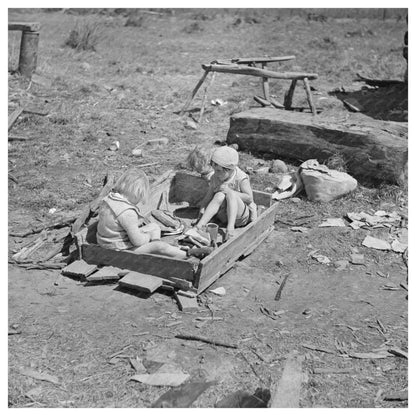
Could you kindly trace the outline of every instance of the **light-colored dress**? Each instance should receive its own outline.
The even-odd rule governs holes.
[[[97,231],[96,237],[99,245],[106,248],[121,250],[126,250],[132,248],[133,246],[126,231],[120,222],[120,216],[127,211],[134,211],[137,215],[137,226],[140,227],[146,223],[137,206],[130,203],[128,200],[118,193],[110,192],[108,196],[104,198],[101,204],[99,212]]]
[[[214,173],[211,178],[209,182],[210,188],[214,194],[220,191],[220,186],[225,185],[237,192],[241,192],[241,183],[245,180],[249,180],[249,176],[243,171],[239,167],[235,167],[234,171],[230,178],[224,182]],[[245,209],[241,217],[236,219],[236,223],[235,226],[238,227],[244,226],[257,218],[257,205],[253,202],[249,204],[245,204]]]

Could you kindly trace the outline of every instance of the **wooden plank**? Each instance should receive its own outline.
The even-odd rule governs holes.
[[[77,260],[67,266],[62,270],[62,274],[66,276],[85,278],[95,272],[98,268],[96,264],[89,264],[87,263],[83,260]]]
[[[177,302],[180,310],[185,312],[187,311],[194,310],[198,309],[198,305],[197,298],[195,297],[189,297],[181,295],[176,292],[175,291],[174,295]]]
[[[253,108],[247,111],[232,115],[230,119],[230,128],[227,135],[227,144],[237,143],[242,151],[248,151],[254,154],[267,154],[271,157],[296,161],[308,159],[316,159],[323,164],[331,155],[341,154],[346,164],[347,172],[363,185],[376,186],[382,183],[400,184],[406,180],[408,155],[407,127],[406,123],[390,123],[368,118],[364,120],[358,115],[350,114],[349,123],[326,120],[318,120],[309,113],[296,113],[266,108]]]
[[[275,388],[270,401],[270,408],[299,408],[299,403],[302,383],[305,381],[306,376],[302,371],[303,356],[298,356],[292,352],[287,358],[283,372],[278,384]]]
[[[225,73],[245,75],[260,77],[266,77],[276,79],[290,79],[292,80],[297,79],[302,80],[305,78],[312,80],[318,78],[318,75],[314,73],[283,72],[276,72],[259,68],[247,66],[237,65],[207,65],[203,64],[202,67],[205,71],[209,71]]]
[[[8,130],[9,132],[18,118],[23,112],[24,111],[23,107],[18,107],[12,112],[8,118]]]
[[[257,102],[264,107],[269,106],[273,105],[267,100],[263,98],[258,96],[254,96],[253,99]]]
[[[36,69],[37,63],[38,50],[39,38],[39,32],[23,31],[22,34],[20,47],[19,60],[18,70],[22,76],[30,78]]]
[[[41,28],[41,24],[38,22],[9,22],[8,25],[8,30],[15,31],[39,32]]]
[[[181,279],[175,277],[169,276],[169,278],[163,278],[163,281],[164,285],[169,285],[176,288],[186,291],[193,289],[192,282]]]
[[[81,246],[82,252],[82,258],[89,263],[105,266],[113,266],[169,279],[172,276],[188,281],[193,282],[194,278],[195,263],[188,261],[152,254],[137,254],[127,251],[118,251],[100,247],[94,244],[84,244]]]
[[[111,281],[118,280],[122,277],[120,275],[123,271],[123,270],[119,268],[111,266],[106,266],[98,270],[86,278],[87,283],[88,282],[96,282]]]
[[[231,60],[231,61],[239,64],[260,63],[281,62],[287,61],[295,59],[295,56],[291,55],[292,56],[272,57],[262,57],[236,58]]]
[[[146,293],[152,293],[162,286],[163,280],[160,278],[152,275],[135,272],[132,271],[119,280],[119,285],[131,289],[142,291]]]
[[[261,235],[264,239],[268,234],[267,232],[274,223],[275,214],[277,210],[278,204],[274,204],[260,215],[256,221],[244,227],[239,235],[229,240],[200,262],[198,270],[195,277],[194,286],[197,290],[199,294],[208,287],[223,274],[232,267],[237,260],[241,257],[250,245],[257,241],[258,245],[262,240],[258,240]]]

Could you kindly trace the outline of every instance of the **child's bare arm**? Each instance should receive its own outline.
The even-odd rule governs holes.
[[[241,182],[240,187],[241,192],[238,192],[230,188],[229,188],[227,184],[222,185],[220,188],[220,192],[224,192],[225,193],[229,192],[233,192],[239,196],[242,201],[246,204],[250,204],[253,200],[253,194],[251,186],[248,177]]]
[[[139,247],[150,242],[151,238],[150,234],[143,232],[140,228],[140,222],[139,218],[136,213],[132,210],[127,210],[120,215],[118,219],[121,225],[127,233],[130,241],[135,247]]]

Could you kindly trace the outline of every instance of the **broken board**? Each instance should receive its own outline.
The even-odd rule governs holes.
[[[178,304],[179,309],[184,312],[192,310],[198,309],[198,305],[197,298],[195,297],[191,297],[183,296],[175,292],[174,295],[176,300]]]
[[[267,154],[275,158],[291,160],[298,162],[316,158],[320,163],[324,163],[332,156],[341,154],[346,164],[347,172],[364,185],[371,186],[383,183],[402,184],[406,179],[408,154],[407,123],[400,123],[374,120],[363,115],[351,114],[348,122],[333,120],[323,114],[314,117],[310,114],[296,113],[288,111],[266,108],[254,108],[247,111],[232,115],[230,119],[230,127],[227,137],[227,144],[238,144],[239,149],[262,155]]]
[[[132,271],[127,274],[121,279],[119,281],[119,286],[126,287],[130,289],[137,290],[147,293],[152,293],[156,291],[160,287],[163,285],[163,279],[158,277],[146,274],[136,272]]]
[[[112,281],[119,280],[121,276],[120,275],[123,271],[119,268],[111,266],[105,266],[87,277],[86,276],[86,281],[88,282],[92,282],[96,283],[101,282],[107,282]]]

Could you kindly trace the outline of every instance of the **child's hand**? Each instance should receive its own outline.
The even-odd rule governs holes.
[[[161,236],[161,230],[158,224],[154,223],[151,223],[141,227],[142,231],[150,235],[150,241],[156,240],[160,240]]]
[[[226,230],[225,241],[227,241],[232,238],[235,237],[235,229],[233,228],[227,228]]]

